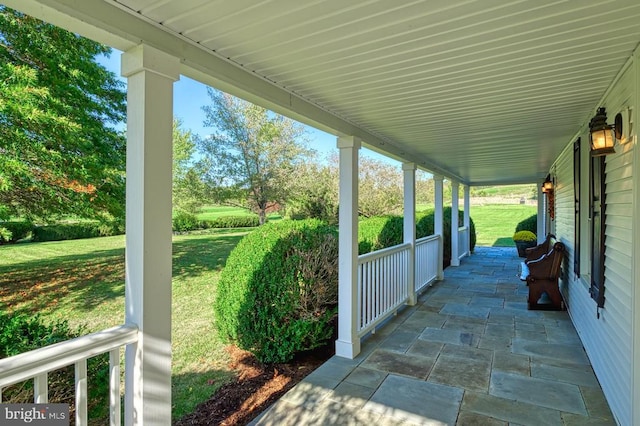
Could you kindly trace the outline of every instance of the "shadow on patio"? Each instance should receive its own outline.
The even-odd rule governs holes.
[[[515,248],[497,248],[477,247],[473,256],[464,258],[460,267],[445,269],[445,279],[424,292],[415,307],[407,307],[363,343],[363,352],[354,360],[333,357],[290,391],[251,424],[260,425],[338,425],[373,424],[377,426],[402,424],[455,425],[558,425],[615,424],[607,404],[575,330],[566,312],[527,311],[527,286],[516,277],[519,261]]]

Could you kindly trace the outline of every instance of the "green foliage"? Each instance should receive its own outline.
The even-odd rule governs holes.
[[[124,218],[124,203],[125,137],[114,129],[114,125],[124,120],[126,107],[124,87],[117,77],[95,61],[96,55],[110,55],[110,48],[0,5],[0,119],[0,209],[7,215],[34,218],[46,218],[57,215],[72,214],[77,217],[96,218],[101,217]]]
[[[524,230],[516,232],[513,236],[513,241],[533,242],[537,241],[537,237],[536,236],[533,232],[525,230]]]
[[[259,226],[259,218],[255,214],[250,216],[223,216],[210,220],[205,220],[201,221],[202,228],[237,228],[254,227]]]
[[[116,235],[124,233],[124,229],[117,226],[104,223],[94,222],[86,222],[84,223],[68,223],[51,225],[37,226],[33,227],[32,236],[32,241],[36,242],[53,241],[69,240],[100,237]]]
[[[278,205],[284,205],[291,193],[294,179],[292,178],[295,167],[304,161],[308,151],[301,142],[305,129],[294,121],[260,107],[215,90],[209,89],[212,104],[203,108],[206,116],[205,126],[214,127],[214,132],[207,138],[199,140],[199,148],[203,156],[198,165],[204,181],[209,187],[214,203],[236,203],[248,207],[259,216],[261,225],[265,223],[267,211]]]
[[[0,359],[16,355],[56,343],[65,341],[83,335],[83,329],[74,330],[70,328],[67,321],[60,320],[50,323],[45,323],[38,315],[16,314],[10,315],[0,311]],[[108,392],[109,362],[107,354],[89,358],[88,363],[89,402],[88,407],[90,416],[104,420],[108,413]],[[49,403],[69,403],[73,408],[74,400],[74,369],[72,365],[49,373],[48,378],[48,387]],[[32,379],[3,389],[3,403],[21,403],[33,401],[33,388]]]
[[[529,231],[535,234],[537,234],[537,214],[534,214],[518,223],[515,229],[515,232],[523,231],[524,230]]]
[[[396,245],[401,244],[403,240],[403,218],[400,216],[382,216],[368,218],[361,220],[358,225],[358,253],[363,254],[371,252]]]
[[[337,230],[320,221],[311,219],[302,221],[287,220],[269,223],[258,228],[243,238],[230,255],[218,283],[218,292],[214,305],[215,324],[221,336],[235,340],[240,347],[253,352],[262,362],[287,362],[298,352],[314,348],[324,344],[332,335],[337,303],[338,245]]]
[[[194,214],[203,206],[205,198],[205,189],[198,172],[192,163],[192,158],[195,152],[196,143],[194,135],[188,130],[181,130],[182,122],[178,119],[174,119],[173,124],[173,140],[172,187],[172,198],[174,209]]]
[[[26,221],[11,221],[9,222],[0,222],[0,228],[5,229],[8,234],[0,231],[0,244],[7,243],[14,243],[20,240],[27,238],[32,231],[33,227],[33,223]]]
[[[358,248],[359,254],[363,254],[403,243],[403,218],[399,216],[384,216],[364,219],[359,222],[359,230],[358,234],[359,244]],[[434,234],[434,212],[431,210],[416,215],[416,238],[420,238]],[[451,257],[451,207],[445,207],[443,210],[444,266],[449,266]],[[471,218],[470,225],[471,250],[474,250],[476,243],[476,237],[475,224]],[[464,219],[464,215],[463,211],[459,211],[459,224],[462,225]]]
[[[176,213],[172,219],[172,227],[174,232],[185,232],[201,228],[201,224],[196,215],[182,211]]]

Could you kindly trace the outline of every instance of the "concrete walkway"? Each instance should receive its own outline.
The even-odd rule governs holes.
[[[615,425],[610,411],[575,330],[566,312],[527,311],[527,286],[516,277],[519,261],[515,248],[479,248],[472,257],[463,259],[461,267],[446,268],[445,279],[424,292],[416,306],[403,309],[396,317],[363,343],[363,352],[354,360],[333,357],[291,390],[252,423],[258,425],[508,425]]]

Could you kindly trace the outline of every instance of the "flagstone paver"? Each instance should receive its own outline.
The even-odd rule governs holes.
[[[516,277],[519,261],[515,249],[478,247],[472,256],[463,259],[460,266],[447,268],[444,280],[436,283],[419,296],[416,306],[407,307],[363,341],[361,354],[353,360],[334,357],[317,369],[252,422],[253,425],[454,425],[458,426],[473,425],[616,425],[576,332],[566,312],[527,311],[527,286]]]

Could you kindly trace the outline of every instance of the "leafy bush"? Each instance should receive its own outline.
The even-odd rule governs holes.
[[[533,242],[537,241],[537,237],[536,236],[533,232],[525,230],[521,231],[519,231],[514,234],[513,239],[514,241]]]
[[[215,325],[222,337],[236,341],[239,347],[251,351],[263,362],[287,362],[297,353],[323,345],[332,337],[337,307],[338,269],[338,240],[336,228],[314,219],[300,221],[286,220],[268,223],[256,229],[244,237],[231,253],[220,276],[214,308]]]
[[[118,235],[124,233],[124,227],[115,222],[111,223],[93,222],[84,222],[82,223],[65,223],[52,225],[34,226],[32,234],[32,241],[36,242],[55,241],[81,239]]]
[[[365,219],[359,222],[359,232],[358,236],[359,242],[359,254],[363,254],[403,243],[403,218],[399,216],[385,216]],[[443,210],[443,225],[444,249],[443,260],[444,266],[449,266],[451,257],[451,207],[445,207]],[[434,211],[430,210],[416,215],[416,238],[420,238],[434,234]],[[476,240],[475,223],[470,219],[470,241],[471,251],[475,250]],[[459,210],[459,224],[462,224],[464,219],[464,212]]]
[[[174,232],[185,232],[195,230],[201,228],[201,224],[196,215],[187,212],[181,211],[176,213],[172,219],[172,228]]]
[[[61,320],[48,324],[43,322],[38,315],[17,314],[9,315],[0,311],[0,359],[12,356],[42,347],[74,338],[82,334],[82,328],[75,330],[71,329],[66,321]],[[89,413],[92,418],[106,420],[108,413],[108,392],[109,364],[108,353],[88,359],[88,405]],[[49,403],[69,403],[73,410],[75,381],[74,374],[74,365],[50,372],[48,376],[48,383]],[[24,403],[33,401],[33,380],[26,381],[3,388],[3,403]]]
[[[518,223],[516,227],[515,232],[523,231],[524,230],[529,231],[537,235],[537,214],[535,214]]]
[[[24,221],[11,221],[9,222],[0,222],[0,228],[4,228],[7,232],[0,232],[0,244],[7,243],[14,243],[22,239],[27,238],[32,231],[34,225],[30,222]]]
[[[358,254],[364,254],[403,243],[403,217],[399,216],[381,216],[368,218],[361,220],[358,225]]]
[[[255,227],[259,226],[259,220],[258,216],[254,215],[248,216],[224,216],[216,218],[212,220],[205,220],[201,221],[201,227],[205,229],[212,228],[232,228]]]

